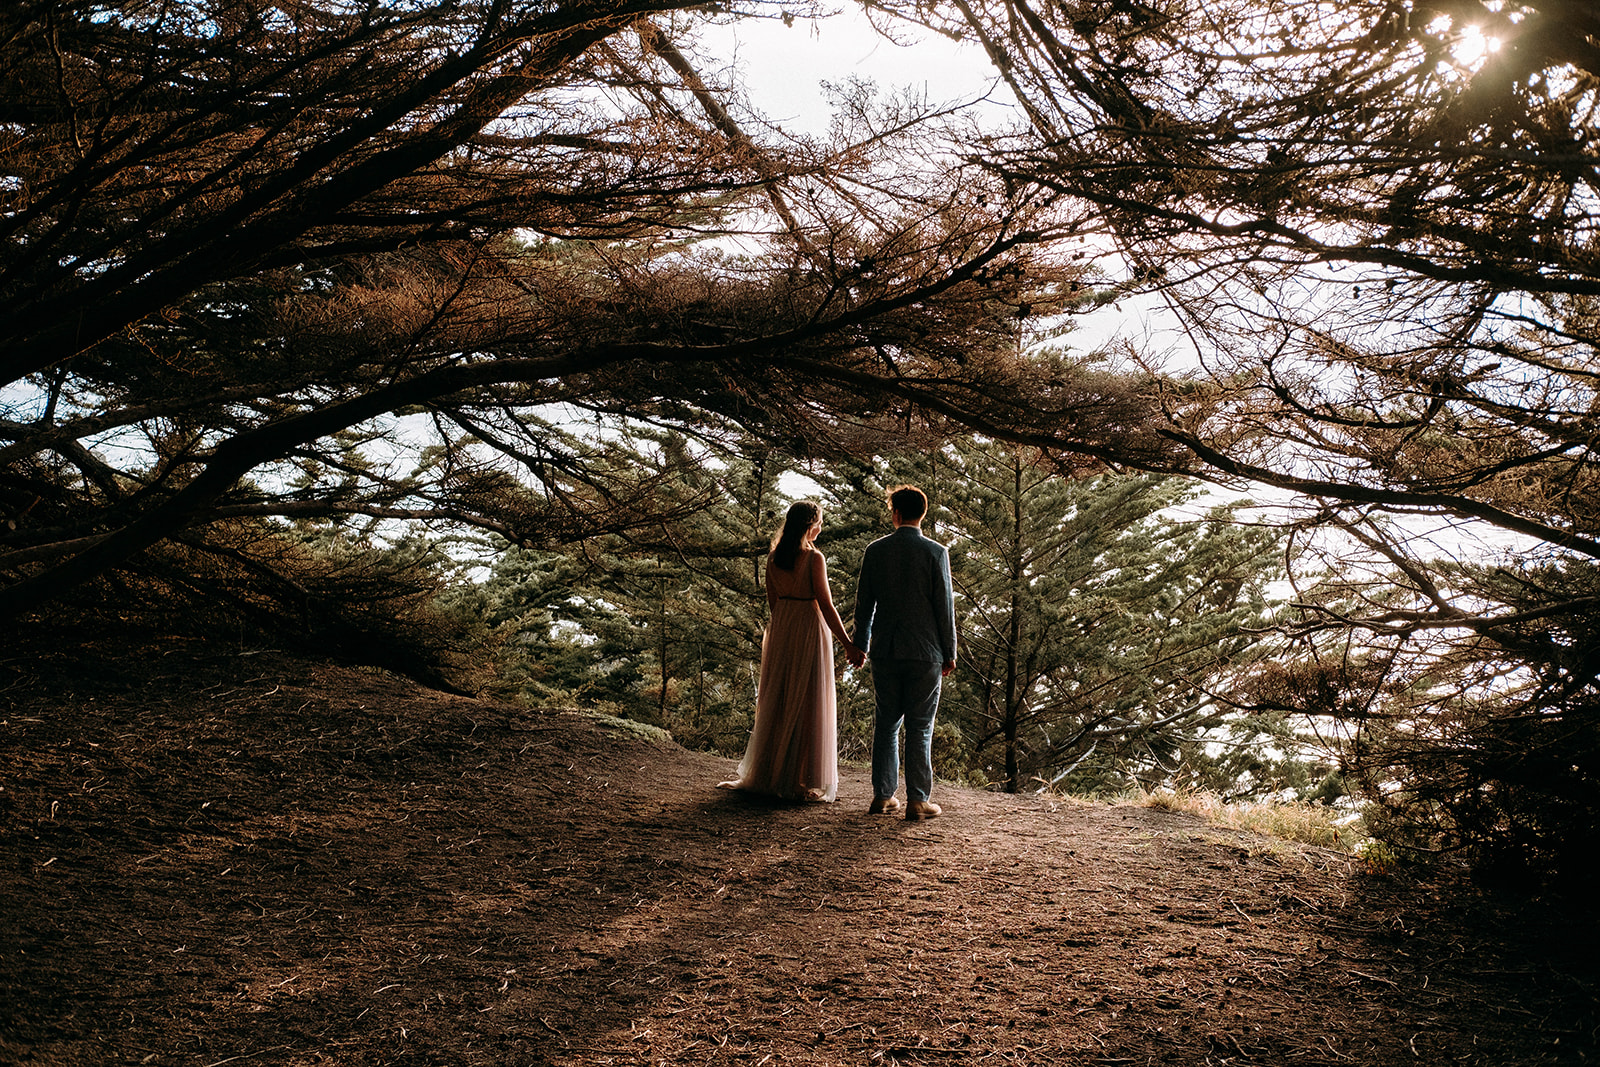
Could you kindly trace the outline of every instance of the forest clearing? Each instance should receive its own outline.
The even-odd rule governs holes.
[[[1600,881],[1600,4],[1558,0],[8,0],[0,5],[0,949],[0,1067],[519,1065],[1578,1065],[1600,1060],[1595,897]],[[940,573],[939,718],[931,746],[943,815],[926,824],[870,816],[864,757],[888,672],[810,675],[844,775],[836,805],[781,807],[715,789],[747,747],[775,601],[837,600],[846,655],[880,606],[934,603],[927,595],[862,596],[871,547],[903,519],[895,486],[920,485]],[[1130,790],[1343,804],[1383,849],[1381,863],[1114,800]],[[809,588],[765,580],[780,515],[815,495]]]
[[[48,653],[81,648],[96,627],[337,659],[516,707],[614,714],[667,729],[684,749],[728,754],[746,741],[769,602],[762,567],[779,514],[811,494],[842,612],[897,482],[929,492],[926,533],[948,549],[960,662],[941,694],[938,776],[975,787],[1111,798],[1130,788],[1357,804],[1375,840],[1457,858],[1487,882],[1592,899],[1600,873],[1600,8],[1570,0],[682,0],[18,0],[0,15],[0,633]],[[77,778],[46,775],[3,801],[45,840],[104,803],[93,839],[167,822],[115,797],[91,767],[209,722],[210,706],[97,740]],[[273,790],[325,787],[294,760],[197,766],[195,827],[261,790],[206,775],[271,773]],[[77,703],[10,735],[22,769],[57,759],[81,725]],[[860,760],[877,690],[849,677],[838,690],[838,754]],[[16,861],[49,886],[80,869],[56,852]],[[251,722],[222,753],[279,751]],[[374,824],[348,790],[341,825],[370,838]],[[250,915],[238,865],[216,891]],[[165,750],[149,783],[189,782]],[[27,699],[36,664],[4,647]],[[696,818],[734,817],[692,790]],[[130,886],[161,866],[135,849]]]
[[[390,675],[280,655],[174,651],[155,657],[48,655],[27,675],[9,669],[0,714],[3,955],[0,959],[0,1061],[29,1067],[90,1065],[983,1064],[1521,1065],[1594,1063],[1600,1057],[1594,917],[1480,891],[1448,869],[1375,872],[1343,853],[1227,830],[1176,812],[939,786],[947,815],[926,824],[868,816],[866,771],[844,766],[838,804],[779,807],[713,788],[732,761],[683,749],[654,730],[580,711],[547,713],[434,692]]]

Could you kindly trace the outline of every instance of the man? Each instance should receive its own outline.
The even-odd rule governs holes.
[[[899,729],[905,724],[906,819],[915,821],[939,816],[942,809],[931,801],[932,773],[931,743],[942,678],[955,669],[956,631],[948,552],[946,547],[924,536],[919,528],[928,506],[923,491],[904,484],[889,490],[888,501],[895,532],[871,543],[864,554],[856,593],[854,644],[861,650],[851,658],[855,667],[870,656],[876,701],[872,765],[874,797],[869,810],[873,815],[898,812]]]

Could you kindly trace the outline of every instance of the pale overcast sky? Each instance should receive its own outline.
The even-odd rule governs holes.
[[[820,134],[826,132],[829,115],[821,82],[841,83],[853,75],[874,81],[884,93],[909,87],[939,102],[981,99],[990,89],[994,76],[980,47],[960,44],[942,36],[906,27],[895,32],[902,40],[912,42],[902,47],[875,32],[859,9],[853,8],[821,21],[797,20],[787,27],[779,20],[743,19],[728,31],[733,37],[727,53],[737,58],[752,102],[773,121],[794,131]]]

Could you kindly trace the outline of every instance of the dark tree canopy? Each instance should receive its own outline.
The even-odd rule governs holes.
[[[829,137],[792,137],[761,121],[710,43],[715,24],[813,13],[807,5],[420,0],[257,3],[252,0],[22,0],[0,10],[0,382],[0,614],[16,619],[85,582],[175,573],[194,552],[283,576],[283,559],[253,536],[297,520],[355,516],[473,526],[535,549],[601,533],[654,535],[698,505],[563,430],[580,420],[630,417],[693,436],[722,426],[798,455],[870,451],[886,437],[965,429],[1035,448],[1058,471],[1108,465],[1272,488],[1287,502],[1299,616],[1284,625],[1298,652],[1259,670],[1252,709],[1338,717],[1349,761],[1423,837],[1571,869],[1599,818],[1600,647],[1595,626],[1600,542],[1600,258],[1600,15],[1580,0],[876,0],[862,8],[892,33],[898,16],[983,44],[1024,122],[983,130],[917,101],[846,94]],[[1121,293],[1162,301],[1185,340],[1168,354],[1129,344],[1119,363],[1031,352],[1028,340]]]
[[[1028,128],[974,147],[1005,181],[1092,206],[1114,236],[1105,249],[1131,282],[1166,303],[1186,341],[1166,362],[1174,383],[1163,432],[1217,477],[1294,493],[1301,655],[1262,680],[1262,701],[1342,716],[1351,731],[1348,755],[1408,819],[1518,861],[1577,868],[1592,851],[1600,691],[1594,578],[1600,551],[1600,332],[1595,299],[1600,295],[1600,10],[1577,0],[1163,0],[973,1],[905,7],[904,13],[980,39],[1028,114]]]
[[[1047,195],[1017,192],[952,158],[933,109],[849,100],[831,141],[782,138],[753,119],[736,89],[698,73],[695,36],[713,21],[794,13],[756,0],[705,13],[695,4],[480,2],[258,4],[250,0],[30,1],[1,13],[0,111],[9,117],[0,152],[0,355],[9,385],[0,430],[0,612],[26,611],[165,542],[220,522],[361,516],[477,525],[529,546],[647,527],[666,519],[651,483],[594,463],[549,428],[578,412],[623,413],[687,428],[709,413],[800,451],[835,448],[886,420],[1001,419],[1020,402],[1051,417],[1049,437],[1085,457],[1111,457],[1109,438],[1152,460],[1170,449],[1145,428],[1150,397],[1106,376],[1016,361],[1018,317],[1068,306],[1087,278],[1081,266],[1053,259],[1040,239],[1089,223]],[[420,440],[429,445],[420,468],[390,458]]]

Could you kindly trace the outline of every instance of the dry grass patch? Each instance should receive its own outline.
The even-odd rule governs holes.
[[[1152,792],[1139,791],[1131,795],[1126,802],[1142,806],[1190,813],[1216,825],[1359,855],[1370,842],[1359,820],[1350,820],[1348,814],[1325,805],[1295,801],[1275,802],[1226,802],[1216,794],[1159,789]]]

